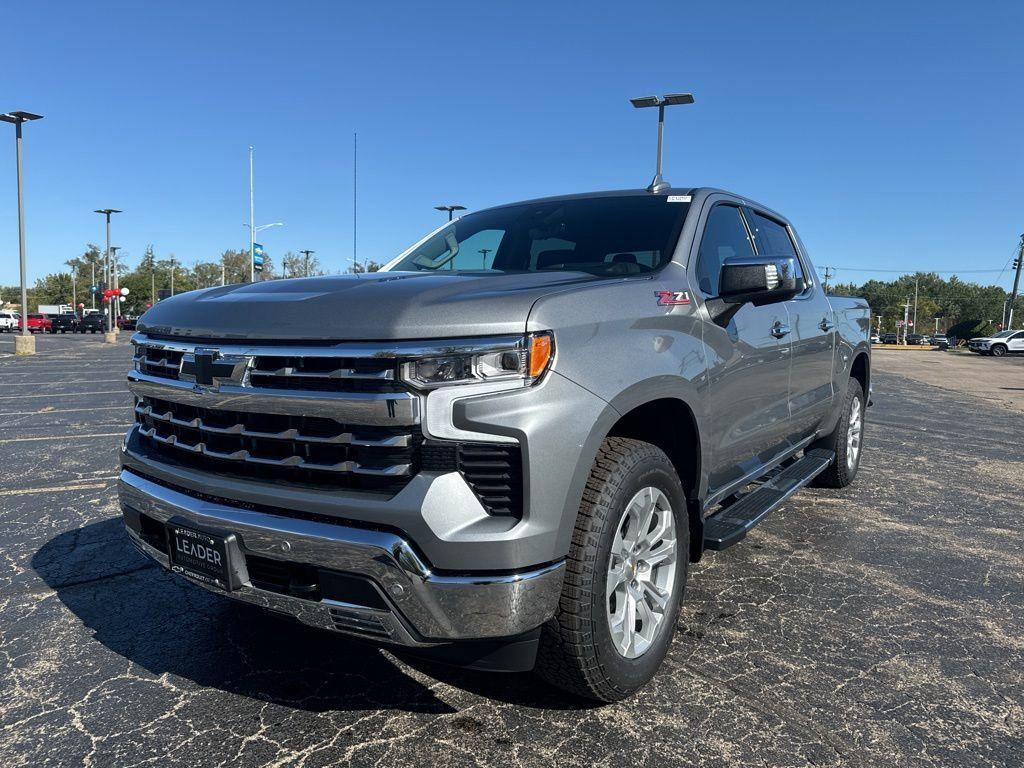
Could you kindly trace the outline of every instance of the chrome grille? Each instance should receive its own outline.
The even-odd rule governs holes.
[[[170,350],[152,346],[142,346],[136,348],[136,354],[133,361],[137,369],[144,373],[162,378],[178,379],[183,355],[183,351]]]
[[[205,408],[144,396],[135,405],[135,414],[140,436],[158,450],[186,464],[256,475],[264,479],[281,479],[371,490],[398,490],[418,469],[418,448],[421,440],[411,429],[345,425],[329,418],[251,413]]]
[[[403,387],[396,382],[396,367],[394,359],[296,356],[261,356],[254,357],[249,373],[250,385],[255,388],[322,391],[353,391],[368,392],[399,391]]]

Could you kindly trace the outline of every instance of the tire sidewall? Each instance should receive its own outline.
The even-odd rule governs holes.
[[[1002,345],[994,345],[991,349],[991,353],[993,356],[1000,357],[1006,355],[1006,348]]]
[[[597,656],[612,686],[624,692],[632,692],[648,682],[658,670],[666,654],[674,632],[686,583],[689,557],[689,525],[684,492],[672,466],[664,454],[649,453],[640,459],[614,493],[610,507],[605,510],[605,524],[601,532],[591,591],[591,618],[594,629],[594,645]],[[613,642],[607,618],[606,580],[612,544],[627,503],[639,490],[651,485],[664,492],[672,507],[676,529],[676,575],[673,590],[658,638],[644,654],[635,659],[627,659],[618,652]]]

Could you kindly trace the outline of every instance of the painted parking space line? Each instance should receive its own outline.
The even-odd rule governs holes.
[[[63,441],[70,439],[104,438],[105,437],[124,437],[124,431],[111,433],[79,434],[64,434],[55,436],[0,439],[0,444],[25,442],[54,441],[58,440]]]
[[[124,405],[102,406],[97,406],[81,408],[59,409],[45,408],[33,411],[18,411],[10,412],[0,411],[0,417],[11,416],[28,416],[97,411],[98,410],[131,409],[133,405],[129,403]]]
[[[93,385],[103,383],[125,383],[126,379],[122,377],[113,379],[90,379],[86,382],[77,382],[72,380],[62,379],[45,382],[3,382],[1,377],[0,382],[4,387],[23,386],[54,386],[73,385],[83,383],[87,383]]]
[[[109,395],[124,396],[128,390],[120,391],[105,390],[107,391],[100,391],[65,393],[61,395],[65,397],[74,397],[103,395]],[[43,397],[50,398],[54,397],[55,393],[49,392],[40,394],[0,396],[0,400],[14,400]]]
[[[5,490],[0,490],[0,496],[12,496],[45,493],[54,493],[87,490],[97,490],[106,488],[110,486],[112,482],[93,482],[73,485],[69,485],[40,488],[32,488]]]

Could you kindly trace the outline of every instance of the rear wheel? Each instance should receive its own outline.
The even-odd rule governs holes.
[[[674,467],[664,452],[650,443],[624,438],[608,438],[602,445],[585,488],[566,565],[566,575],[556,616],[543,626],[536,670],[549,682],[577,695],[605,702],[622,700],[647,683],[658,671],[672,638],[687,577],[689,546],[689,529],[684,492]]]
[[[841,488],[851,484],[858,470],[863,445],[864,425],[865,393],[859,381],[851,378],[848,383],[842,414],[834,432],[813,444],[812,448],[823,448],[833,451],[836,457],[834,462],[814,480],[814,484],[820,487]]]

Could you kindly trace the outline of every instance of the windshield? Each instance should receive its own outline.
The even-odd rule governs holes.
[[[1001,331],[991,336],[991,338],[1004,338],[1016,332],[1012,330],[1004,330],[1006,331]]]
[[[669,202],[669,196],[633,195],[574,199],[507,206],[466,216],[453,222],[386,266],[384,271],[431,271],[487,273],[550,271],[577,271],[606,276],[636,274],[653,271],[669,261],[689,205],[685,202]]]

